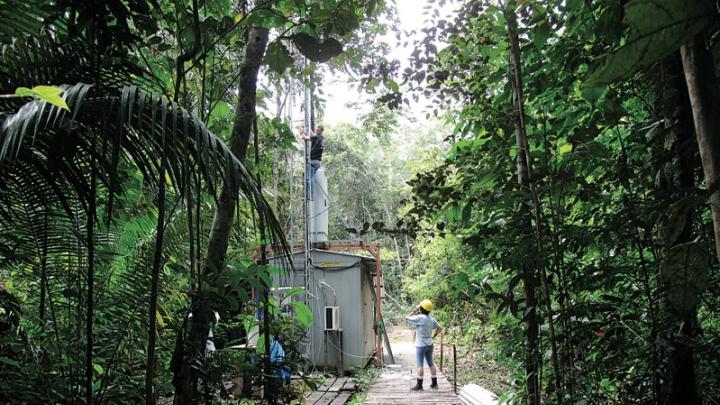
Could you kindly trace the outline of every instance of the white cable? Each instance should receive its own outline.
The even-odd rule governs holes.
[[[335,290],[328,284],[324,281],[321,281],[320,284],[321,286],[325,286],[329,288],[332,292],[334,297],[337,298],[337,296]]]
[[[316,365],[320,354],[320,350],[317,350],[317,351],[313,360],[313,366],[317,371]],[[315,298],[314,303],[317,308],[317,314],[321,313],[320,308],[320,304],[319,299]],[[314,328],[313,326],[313,331],[310,335],[314,335]],[[311,347],[311,350],[314,350],[314,347]]]
[[[357,358],[368,359],[375,358],[375,356],[361,356],[348,353],[340,349],[336,346],[334,345],[330,339],[328,339],[328,340],[333,347],[340,352],[351,357]]]

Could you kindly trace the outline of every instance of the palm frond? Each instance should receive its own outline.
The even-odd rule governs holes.
[[[20,2],[16,1],[0,0],[0,43],[8,43],[15,38],[27,38],[28,36],[39,35],[44,25],[44,20],[50,15],[47,2],[40,0],[26,0]]]
[[[30,168],[25,168],[21,165],[12,165],[5,168],[7,176],[0,186],[0,193],[3,202],[0,207],[0,222],[2,230],[0,234],[0,244],[4,245],[0,253],[0,268],[9,263],[23,263],[34,266],[40,256],[66,252],[71,248],[72,238],[67,237],[73,229],[71,218],[63,214],[62,204],[58,198],[59,195],[67,204],[66,198],[71,197],[51,188],[42,180],[38,182],[37,173]],[[75,214],[72,219],[77,219],[79,215]]]
[[[38,100],[26,103],[15,113],[0,117],[0,170],[0,183],[9,173],[4,170],[5,165],[23,163],[32,165],[50,189],[63,189],[69,185],[81,201],[87,202],[91,197],[86,174],[92,165],[99,165],[99,178],[110,191],[109,205],[112,209],[112,197],[117,188],[117,169],[121,158],[131,161],[143,174],[147,182],[156,185],[160,171],[160,156],[164,155],[171,185],[178,193],[182,192],[187,172],[199,173],[214,191],[215,184],[228,173],[251,205],[255,213],[265,219],[271,238],[279,249],[289,251],[282,230],[272,210],[245,167],[222,141],[208,130],[200,120],[181,107],[156,94],[149,93],[135,86],[125,86],[120,92],[107,89],[101,94],[91,86],[81,83],[71,86],[63,86],[70,112]]]
[[[141,67],[130,61],[125,50],[109,47],[99,54],[77,38],[61,42],[51,36],[46,35],[38,37],[19,40],[0,46],[0,94],[11,94],[19,86],[30,87],[42,84],[92,82],[102,83],[103,88],[118,90],[127,85],[140,85],[148,89],[151,83],[144,79],[145,75]],[[26,99],[11,99],[0,99],[0,111],[14,112],[28,100]]]

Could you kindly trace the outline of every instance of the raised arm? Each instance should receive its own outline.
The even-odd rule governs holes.
[[[408,320],[413,316],[419,311],[420,306],[419,305],[415,307],[414,307],[412,311],[409,313],[407,315],[405,319]]]

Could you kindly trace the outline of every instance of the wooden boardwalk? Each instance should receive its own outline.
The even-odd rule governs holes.
[[[346,403],[354,393],[356,388],[356,384],[352,379],[332,377],[315,391],[305,398],[305,405],[342,405]]]
[[[460,404],[460,399],[454,392],[452,385],[438,369],[438,380],[439,390],[430,390],[430,374],[427,368],[425,370],[424,391],[411,391],[411,387],[416,384],[415,369],[411,367],[398,365],[397,367],[389,367],[385,368],[375,384],[370,386],[364,404],[379,405],[404,405],[427,404],[441,405]]]

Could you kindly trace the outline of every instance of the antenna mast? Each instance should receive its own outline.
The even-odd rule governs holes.
[[[310,280],[311,264],[310,257],[311,243],[310,238],[311,234],[310,227],[312,215],[312,204],[310,204],[310,192],[309,188],[310,174],[310,148],[311,144],[310,140],[305,140],[304,145],[304,180],[303,184],[304,194],[303,207],[304,229],[304,272],[305,304],[311,309],[311,285]],[[304,128],[306,134],[312,135],[311,111],[312,95],[309,87],[306,83],[304,87]],[[309,353],[312,353],[313,347],[313,333],[311,328],[309,334],[310,348]],[[307,59],[303,58],[303,65],[307,65]]]

